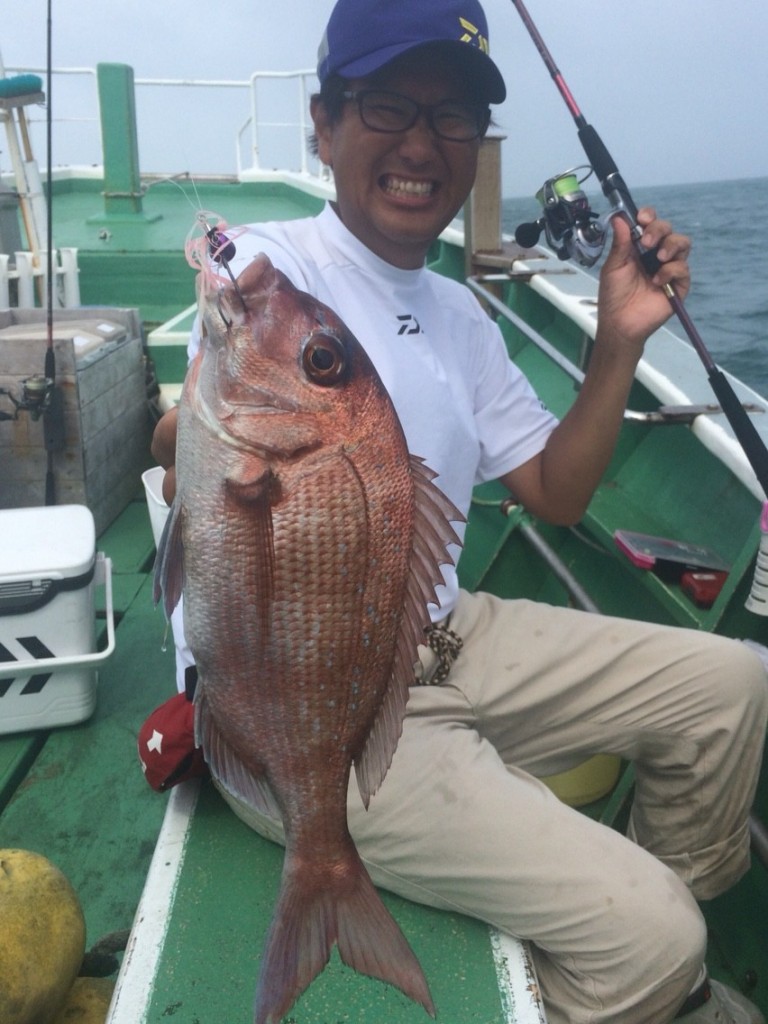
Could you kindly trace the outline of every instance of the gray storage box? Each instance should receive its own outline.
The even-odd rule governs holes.
[[[146,392],[144,357],[139,319],[134,310],[86,309],[56,310],[54,325],[54,349],[56,361],[56,383],[63,395],[64,419],[64,447],[52,455],[55,504],[83,503],[91,508],[99,534],[140,491],[140,474],[147,465],[151,428]],[[0,421],[0,509],[44,505],[48,453],[45,446],[43,418],[36,420],[22,410],[15,419]],[[20,397],[22,380],[43,371],[47,334],[44,310],[11,310],[0,314],[0,387]],[[14,409],[6,395],[0,406],[6,414]]]

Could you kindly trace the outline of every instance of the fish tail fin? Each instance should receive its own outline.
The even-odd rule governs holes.
[[[282,887],[267,939],[258,982],[254,1024],[278,1024],[299,996],[328,963],[333,945],[337,943],[342,961],[357,971],[397,987],[434,1017],[435,1011],[427,983],[417,959],[400,929],[382,902],[360,858],[353,850],[345,872],[333,879],[324,880],[321,892],[316,886],[309,892],[292,878],[287,858]]]
[[[421,1004],[431,1017],[435,1018],[435,1008],[421,966],[402,932],[380,898],[362,862],[355,851],[354,865],[354,887],[339,901],[337,911],[337,940],[340,956],[343,962],[357,971],[395,986],[415,1002]]]

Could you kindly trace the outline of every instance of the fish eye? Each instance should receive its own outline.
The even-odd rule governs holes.
[[[307,377],[313,382],[322,386],[331,386],[338,383],[346,377],[348,366],[347,351],[341,339],[332,334],[319,332],[309,336],[304,343],[302,351],[302,366]]]

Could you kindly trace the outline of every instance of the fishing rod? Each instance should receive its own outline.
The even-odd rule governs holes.
[[[53,203],[52,172],[52,0],[48,0],[46,26],[47,72],[46,143],[47,152],[46,219],[47,245],[46,260],[46,347],[43,376],[46,392],[42,405],[44,447],[46,452],[45,502],[47,506],[56,504],[56,493],[54,467],[54,454],[63,450],[65,443],[64,410],[64,395],[56,380],[56,362],[54,344],[54,280],[52,207]]]
[[[512,0],[543,61],[574,120],[579,138],[588,160],[614,213],[622,214],[630,225],[633,241],[641,262],[647,273],[652,276],[660,266],[656,251],[645,248],[640,241],[643,231],[637,220],[638,209],[616,164],[595,128],[587,122],[522,0]],[[714,362],[682,301],[671,285],[666,285],[664,289],[672,308],[706,369],[710,385],[764,492],[768,497],[768,450],[726,377]],[[558,182],[569,174],[550,180],[555,197],[559,197]]]
[[[56,500],[53,453],[63,450],[65,443],[64,398],[62,388],[56,384],[56,365],[54,345],[54,282],[52,210],[52,119],[51,106],[52,84],[52,0],[48,0],[46,32],[47,40],[47,66],[46,97],[47,101],[46,134],[47,152],[46,215],[47,245],[45,273],[46,294],[40,289],[41,304],[45,299],[46,311],[46,347],[43,372],[34,374],[21,381],[21,397],[17,398],[10,389],[0,387],[0,394],[8,398],[13,406],[12,414],[0,410],[0,420],[16,420],[21,412],[28,412],[33,421],[43,420],[43,441],[47,459],[45,482],[45,505],[54,505]],[[33,213],[23,218],[30,246],[33,252],[35,266],[39,265],[39,245]],[[22,134],[24,145],[24,160],[32,161],[31,143],[22,121]],[[31,187],[25,171],[23,175],[25,196],[30,199]],[[42,84],[36,84],[36,92]]]

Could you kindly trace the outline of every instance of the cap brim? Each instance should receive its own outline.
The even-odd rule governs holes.
[[[477,82],[486,102],[498,104],[503,102],[506,97],[506,88],[503,77],[495,64],[489,56],[477,48],[468,44],[452,40],[439,40],[431,42],[403,43],[383,48],[375,53],[366,55],[342,67],[334,70],[344,78],[363,78],[380,70],[396,58],[413,50],[427,48],[440,48],[450,53],[453,59],[467,67]]]

